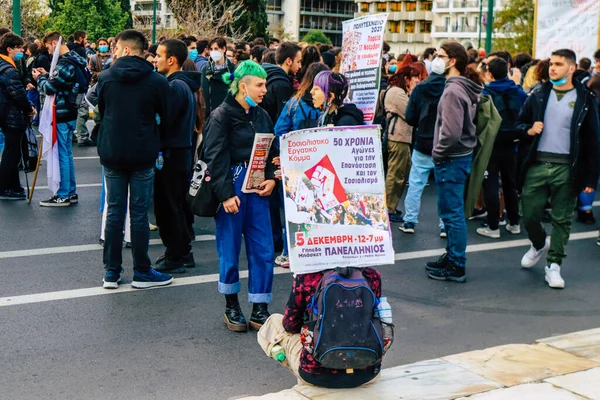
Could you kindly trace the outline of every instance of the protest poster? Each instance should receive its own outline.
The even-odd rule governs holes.
[[[251,155],[248,166],[247,172],[245,176],[242,188],[242,193],[254,193],[260,190],[259,186],[265,181],[265,170],[270,149],[274,138],[274,134],[261,134],[257,133],[255,136]]]
[[[291,271],[298,274],[314,272],[337,267],[394,264],[394,253],[385,198],[385,189],[380,134],[380,128],[376,126],[326,127],[297,131],[283,136],[281,142],[281,161],[285,194],[284,204]]]
[[[553,51],[564,48],[571,49],[576,53],[578,62],[582,57],[592,58],[595,52],[600,46],[599,30],[600,26],[600,0],[536,0],[534,32],[534,58],[541,59],[549,58]]]
[[[370,124],[374,119],[380,86],[383,41],[388,14],[384,13],[365,16],[343,22],[342,59],[340,70],[349,81],[348,101],[356,105],[364,114],[365,123]]]

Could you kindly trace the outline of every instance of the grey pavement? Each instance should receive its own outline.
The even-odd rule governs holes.
[[[79,188],[80,204],[61,209],[40,208],[37,203],[51,194],[46,189],[36,189],[33,204],[0,202],[0,322],[1,398],[12,399],[226,399],[237,396],[263,394],[290,388],[296,383],[292,376],[265,356],[256,342],[256,332],[241,334],[228,331],[222,320],[224,301],[213,278],[204,283],[141,291],[118,290],[110,295],[81,297],[50,301],[41,296],[37,303],[8,306],[2,299],[15,296],[100,287],[102,279],[102,251],[95,248],[74,252],[58,249],[56,254],[37,255],[35,251],[14,257],[9,251],[92,245],[98,244],[100,225],[99,200],[100,186]],[[536,338],[600,327],[600,293],[599,289],[600,249],[592,235],[599,228],[574,223],[572,232],[588,237],[569,242],[563,276],[567,285],[564,291],[551,290],[545,285],[542,265],[524,271],[518,262],[528,248],[513,241],[526,238],[525,234],[514,236],[503,233],[501,241],[508,247],[492,250],[477,248],[468,255],[468,284],[459,284],[433,281],[426,278],[424,262],[436,257],[417,258],[414,254],[392,266],[382,266],[383,289],[393,307],[396,339],[384,362],[385,368],[508,343],[532,343]],[[435,188],[432,184],[425,192],[420,223],[416,235],[405,235],[393,224],[394,247],[397,254],[443,249],[445,242],[438,237]],[[180,277],[217,274],[219,269],[214,240],[204,240],[192,244],[198,266]],[[99,184],[101,179],[99,159],[75,160],[78,184]],[[291,274],[275,275],[272,312],[282,312],[291,287]],[[469,245],[499,243],[474,234],[479,222],[468,222]],[[196,235],[214,235],[214,222],[209,219],[198,219],[195,225]],[[125,287],[131,278],[131,254],[124,248]],[[94,157],[97,149],[74,147],[75,157]],[[156,259],[164,249],[160,244],[149,247],[151,258]],[[37,182],[45,187],[45,169]],[[242,300],[246,298],[247,289],[242,281]],[[251,306],[244,303],[243,307],[249,317]],[[240,268],[247,268],[243,256]]]

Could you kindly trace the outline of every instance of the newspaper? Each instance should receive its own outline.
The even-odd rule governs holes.
[[[269,152],[275,136],[272,134],[266,134],[256,133],[247,172],[245,176],[242,188],[242,193],[255,193],[261,190],[259,186],[265,181],[265,170],[267,165]]]

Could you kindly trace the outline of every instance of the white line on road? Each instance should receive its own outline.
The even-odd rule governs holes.
[[[92,251],[103,250],[102,246],[98,244],[89,244],[87,245],[83,245],[67,246],[44,248],[0,252],[0,259],[46,255],[55,254],[62,254]],[[215,240],[215,235],[199,235],[195,237],[196,241],[202,242]],[[162,241],[159,239],[153,239],[148,243],[151,245],[162,245]]]
[[[91,183],[87,184],[77,184],[77,188],[82,188],[97,187],[101,187],[102,185],[102,183]],[[34,188],[39,189],[48,189],[48,186],[37,186]]]
[[[80,156],[76,157],[73,157],[74,160],[86,160],[99,159],[99,156]]]
[[[124,293],[135,291],[130,285],[122,286],[117,290],[109,290],[98,287],[69,290],[16,296],[6,297],[0,298],[0,307],[7,306],[28,304],[44,302],[56,300],[61,300],[102,295]],[[522,240],[517,240],[486,244],[472,245],[467,247],[467,253],[504,249],[527,246],[530,244],[529,240],[524,239]],[[219,274],[211,274],[182,278],[178,278],[173,281],[173,284],[167,287],[192,285],[197,284],[218,282]],[[444,249],[435,249],[423,251],[402,253],[398,253],[395,257],[396,261],[416,259],[432,257],[443,254]],[[595,238],[598,232],[589,232],[575,233],[570,236],[571,241]],[[278,268],[275,268],[275,274],[281,274],[290,273],[289,269]],[[248,278],[248,271],[240,271],[240,278]]]

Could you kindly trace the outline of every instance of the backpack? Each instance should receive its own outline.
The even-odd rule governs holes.
[[[301,122],[299,123],[298,130],[308,129],[311,128],[315,128],[318,126],[320,114],[319,110],[315,109],[309,110],[308,116],[301,104],[301,100],[298,100],[295,110],[296,113],[299,109],[302,114],[303,118]],[[313,112],[317,115],[313,118],[314,115]]]
[[[313,339],[314,347],[313,356],[321,365],[327,368],[340,370],[349,369],[364,369],[375,365],[381,362],[384,353],[383,336],[383,326],[380,320],[375,317],[379,302],[359,268],[338,268],[325,272],[309,305],[309,324],[314,323],[314,335]]]
[[[522,105],[517,96],[510,96],[505,93],[499,93],[492,90],[488,87],[486,90],[490,95],[495,106],[502,119],[496,142],[500,143],[511,144],[518,139],[517,121]]]
[[[86,64],[83,66],[75,61],[69,58],[64,57],[64,61],[74,66],[75,68],[75,81],[79,88],[77,93],[87,93],[89,88],[92,76],[92,75]]]
[[[420,113],[417,128],[420,136],[423,137],[425,132],[430,132],[431,134],[430,138],[433,139],[435,129],[435,125],[437,120],[437,114],[440,98],[441,97],[433,97],[422,95],[423,104],[420,108]]]

